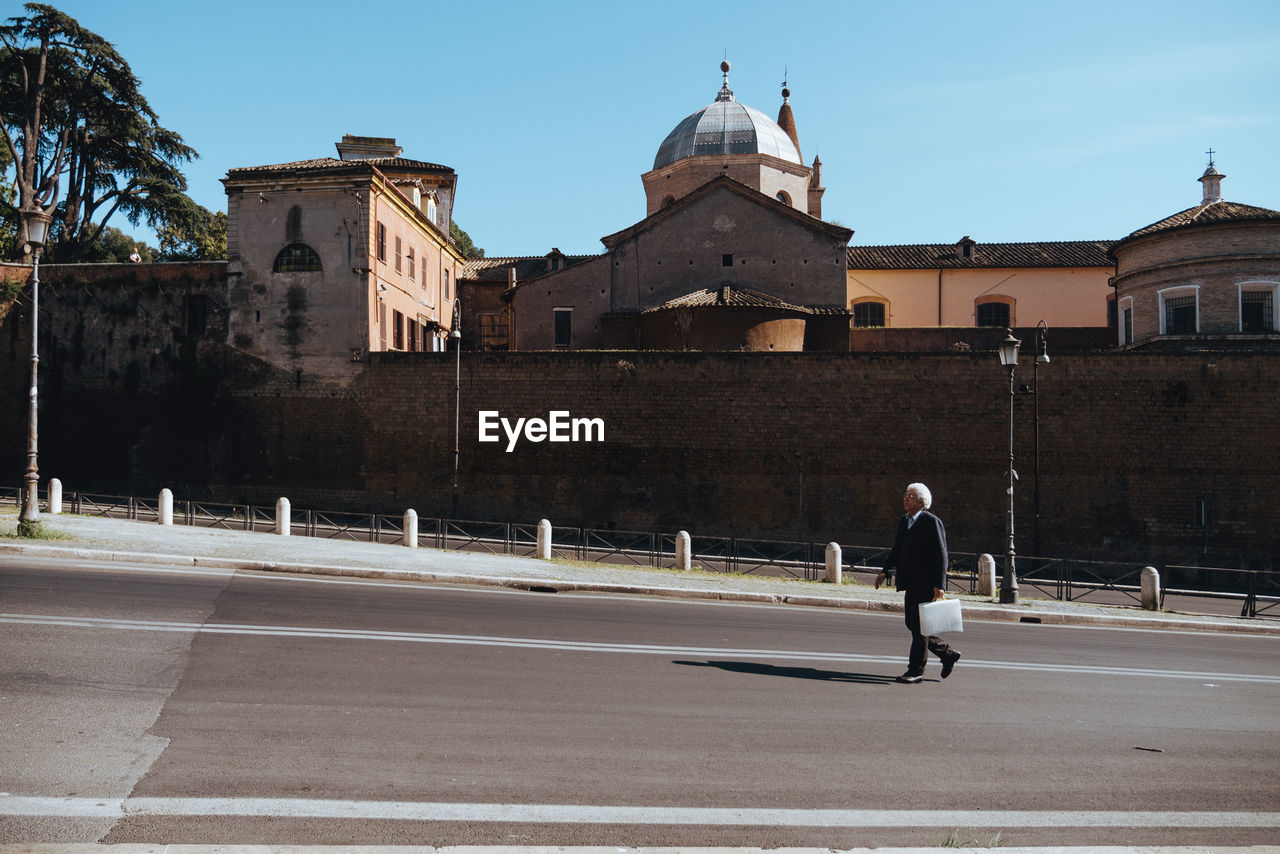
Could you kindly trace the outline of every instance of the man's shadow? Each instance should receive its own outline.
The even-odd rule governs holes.
[[[729,672],[848,683],[879,685],[894,683],[895,677],[876,674],[842,672],[803,667],[780,666],[746,661],[701,661],[673,660],[674,664],[685,666],[718,668]]]

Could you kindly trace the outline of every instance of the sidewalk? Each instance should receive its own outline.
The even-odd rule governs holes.
[[[22,555],[303,573],[501,587],[549,592],[598,592],[891,612],[902,612],[901,594],[889,589],[873,590],[867,574],[847,575],[844,585],[772,577],[634,567],[419,548],[411,549],[397,545],[291,536],[83,516],[43,515],[42,523],[62,538],[54,540],[0,539],[0,555]],[[1024,599],[1024,604],[1005,607],[985,597],[961,595],[966,620],[1263,634],[1280,637],[1280,624],[1273,621],[1144,611],[1136,607]],[[17,521],[17,510],[0,510],[0,534],[12,533]]]

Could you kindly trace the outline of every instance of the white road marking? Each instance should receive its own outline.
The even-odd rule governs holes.
[[[901,656],[868,655],[811,651],[704,647],[593,642],[491,636],[298,627],[137,620],[28,614],[0,614],[0,623],[94,629],[307,638],[372,642],[402,642],[500,647],[602,653],[695,656],[713,659],[794,660],[813,662],[899,664]],[[1083,665],[990,661],[965,658],[964,667],[1111,676],[1129,676],[1280,684],[1280,675],[1226,673]]]
[[[185,568],[170,566],[145,566],[137,564],[93,562],[66,564],[59,559],[37,556],[23,556],[22,560],[58,562],[52,569],[80,569],[108,572],[141,572],[161,574],[214,575],[234,575],[241,579],[390,588],[498,595],[526,596],[543,594],[487,584],[476,586],[467,582],[466,577],[489,582],[502,581],[504,576],[468,576],[464,573],[422,570],[423,578],[417,581],[396,581],[389,578],[343,578],[321,575],[296,574],[301,570],[234,569],[223,567]],[[1266,637],[1247,633],[1218,633],[1185,629],[1095,625],[1055,624],[1037,626],[1043,628],[1094,631],[1169,634],[1199,637],[1206,643],[1221,640]],[[663,596],[655,604],[670,606],[770,609],[794,612],[795,604],[671,597]],[[635,593],[576,592],[560,591],[555,598],[593,600],[608,599],[635,602]],[[899,612],[859,612],[862,617],[902,619]],[[561,579],[528,577],[521,580],[529,584],[558,583]],[[634,567],[619,564],[620,571]],[[0,554],[0,564],[9,558]],[[376,569],[376,567],[357,567],[361,569]],[[625,582],[616,582],[622,586],[630,586]]]
[[[208,816],[555,824],[622,824],[862,828],[911,826],[920,827],[1069,828],[1092,827],[1264,828],[1280,826],[1280,812],[955,810],[882,810],[739,808],[549,804],[426,803],[282,798],[190,798],[134,797],[127,798],[39,797],[0,795],[0,816],[85,817],[127,818]]]

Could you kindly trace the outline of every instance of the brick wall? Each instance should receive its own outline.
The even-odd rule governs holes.
[[[890,538],[905,483],[920,479],[929,484],[955,550],[1000,552],[1003,548],[1008,380],[992,354],[536,353],[493,354],[464,352],[461,356],[461,463],[459,480],[461,517],[670,531],[883,545]],[[423,517],[448,514],[452,498],[455,354],[377,353],[346,389],[303,383],[243,357],[208,353],[200,384],[187,388],[182,373],[128,395],[109,383],[64,380],[42,389],[43,423],[78,449],[40,467],[44,476],[61,476],[67,489],[130,489],[146,495],[167,484],[184,496],[271,502],[286,494],[300,507],[417,510]],[[1280,551],[1280,442],[1274,425],[1280,422],[1280,354],[1061,354],[1039,371],[1041,551],[1047,555],[1267,566]],[[603,444],[499,443],[478,442],[478,411],[495,410],[512,420],[560,410],[606,422]],[[1016,400],[1018,552],[1033,554],[1033,397]],[[22,472],[22,434],[10,425],[2,437],[4,481],[16,484]],[[1194,500],[1209,502],[1209,534],[1192,524]],[[21,373],[21,354],[4,364],[6,374]],[[1018,383],[1032,380],[1028,363]]]
[[[530,521],[546,516],[561,524],[786,538],[834,539],[851,544],[884,544],[900,511],[900,490],[912,479],[930,484],[956,550],[999,552],[1004,546],[1007,378],[990,353],[932,355],[619,353],[463,355],[461,363],[461,516]],[[1274,428],[1280,407],[1268,390],[1280,377],[1280,358],[1273,355],[1106,354],[1060,356],[1040,370],[1041,551],[1047,554],[1172,561],[1267,562],[1278,550],[1276,515],[1280,446]],[[285,431],[282,449],[299,445],[335,472],[315,498],[443,516],[451,509],[454,367],[452,354],[380,355],[358,381],[351,404],[287,396],[252,401],[255,410],[284,408],[269,436]],[[514,451],[478,441],[478,411],[493,409],[510,418],[543,417],[556,408],[605,420],[604,444],[520,443]],[[1020,553],[1034,554],[1033,398],[1016,400],[1017,534]],[[281,491],[300,476],[295,463],[281,456],[265,470]],[[1209,555],[1203,556],[1205,532],[1193,526],[1193,501],[1202,496],[1209,502]],[[1031,381],[1029,365],[1018,382]]]

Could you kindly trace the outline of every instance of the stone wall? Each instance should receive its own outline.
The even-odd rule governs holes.
[[[891,535],[906,482],[928,482],[955,551],[1003,550],[1008,390],[1006,375],[990,352],[921,355],[849,353],[463,353],[461,357],[460,517],[673,532],[882,545]],[[455,369],[454,353],[375,353],[346,389],[310,383],[203,340],[195,360],[114,380],[56,347],[42,385],[42,477],[60,476],[67,488],[151,494],[168,485],[180,496],[270,503],[287,494],[297,507],[399,511],[411,506],[425,517],[448,515],[452,499]],[[1039,370],[1041,549],[1045,555],[1259,566],[1271,564],[1280,550],[1276,508],[1280,503],[1279,354],[1112,353],[1060,355]],[[604,420],[603,443],[479,442],[478,413],[484,409],[508,418],[546,418],[553,410]],[[1035,553],[1033,397],[1016,400],[1017,544],[1023,555]],[[10,317],[0,328],[5,399],[20,400],[24,354]],[[22,475],[23,421],[0,420],[3,481],[16,484]],[[1209,504],[1209,530],[1194,525],[1194,504],[1201,497]],[[1017,379],[1030,383],[1029,364]]]

